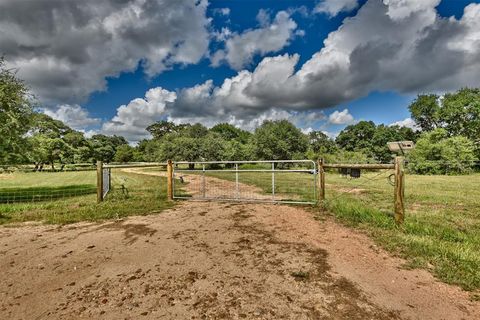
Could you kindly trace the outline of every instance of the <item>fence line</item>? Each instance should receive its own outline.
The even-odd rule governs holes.
[[[404,220],[405,214],[404,196],[405,192],[405,177],[404,166],[405,158],[397,156],[394,161],[394,164],[326,164],[322,158],[318,162],[319,173],[318,190],[318,202],[323,205],[325,200],[325,192],[326,188],[325,179],[325,169],[331,168],[346,169],[388,170],[395,169],[394,174],[395,178],[394,183],[394,212],[395,222],[398,224],[402,224]]]

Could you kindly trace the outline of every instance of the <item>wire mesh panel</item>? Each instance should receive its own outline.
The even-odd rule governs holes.
[[[96,193],[95,178],[95,172],[92,170],[88,171],[64,171],[50,172],[16,171],[9,173],[0,173],[0,203],[18,203],[46,201],[52,201],[62,199],[67,199]]]
[[[167,190],[167,177],[166,166],[163,164],[156,165],[136,164],[126,165],[108,165],[107,169],[109,170],[109,195],[107,199],[114,201],[117,199],[125,199],[135,197],[139,198],[146,197],[162,199],[166,198]],[[104,188],[107,183],[104,179]]]
[[[102,177],[103,181],[102,188],[103,188],[102,193],[103,191],[103,197],[105,197],[108,193],[110,191],[111,185],[111,169],[109,168],[104,168],[102,171],[103,179]]]
[[[239,161],[199,162],[177,162],[174,166],[174,198],[184,198],[214,200],[253,201],[295,203],[308,203],[312,204],[316,202],[316,171],[315,162],[308,160],[293,160],[277,161]]]

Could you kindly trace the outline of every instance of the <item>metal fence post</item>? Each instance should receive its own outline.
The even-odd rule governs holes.
[[[168,200],[173,200],[173,164],[172,160],[168,160],[167,163],[167,194]]]
[[[96,170],[97,168],[97,203],[99,203],[103,201],[103,162],[101,161],[97,161]]]
[[[272,163],[272,199],[274,202],[275,198],[275,166],[273,161]]]
[[[404,208],[404,157],[398,156],[395,159],[395,180],[394,199],[395,217],[395,221],[397,225],[402,224],[404,220],[405,209]]]
[[[203,168],[202,181],[202,193],[204,199],[206,196],[206,189],[205,172],[205,164],[203,164]]]
[[[235,163],[235,167],[236,181],[236,199],[240,198],[239,197],[239,176],[238,167],[238,163]]]

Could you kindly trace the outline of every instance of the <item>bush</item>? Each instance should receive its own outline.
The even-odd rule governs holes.
[[[448,133],[445,129],[441,128],[433,131],[424,133],[418,141],[415,148],[408,156],[408,169],[419,174],[465,174],[471,172],[474,165],[475,158],[474,151],[474,143],[467,138],[462,136],[458,136],[448,137]]]

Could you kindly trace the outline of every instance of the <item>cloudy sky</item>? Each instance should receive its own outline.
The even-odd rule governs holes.
[[[251,130],[267,119],[288,119],[305,130],[322,130],[333,136],[346,125],[365,119],[387,124],[412,125],[407,107],[417,93],[443,92],[467,86],[480,87],[480,1],[448,0],[258,0],[219,1],[195,0],[0,0],[0,55],[4,55],[9,67],[18,68],[18,75],[27,82],[45,113],[87,133],[98,132],[123,135],[133,142],[149,136],[143,128],[158,120],[166,119],[176,122],[200,122],[208,126],[223,121]]]

